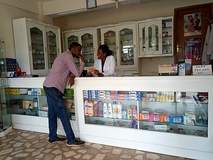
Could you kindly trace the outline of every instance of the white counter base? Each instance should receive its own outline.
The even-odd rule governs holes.
[[[12,125],[14,129],[19,129],[23,130],[39,132],[44,133],[49,133],[48,122],[48,118],[46,117],[31,116],[25,115],[12,114],[11,116],[12,120]],[[71,125],[76,137],[79,137],[79,131],[75,129],[79,127],[78,126],[77,122],[73,121],[69,121],[71,122]],[[65,135],[65,133],[62,125],[59,119],[58,120],[58,129],[57,131],[58,135]]]
[[[0,137],[2,137],[6,135],[12,130],[12,126],[10,126],[10,127],[5,130],[6,131],[0,132]]]

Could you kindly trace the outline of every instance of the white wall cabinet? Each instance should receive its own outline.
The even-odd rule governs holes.
[[[16,58],[22,71],[32,75],[46,75],[51,67],[53,62],[57,55],[61,52],[60,35],[60,31],[59,27],[51,25],[45,24],[36,20],[29,19],[25,18],[21,18],[19,19],[14,19],[13,22],[13,27],[15,44]]]
[[[99,43],[98,38],[98,30],[95,28],[87,28],[89,29],[74,30],[66,31],[62,34],[64,35],[65,46],[64,50],[67,50],[72,42],[77,42],[81,44],[82,46],[82,54],[84,55],[85,59],[85,69],[89,69],[89,68],[93,67],[95,59],[97,59],[97,55],[96,54],[98,47]],[[75,60],[78,66],[80,63],[79,59],[75,59]]]
[[[139,58],[144,57],[154,57],[169,56],[173,56],[173,18],[171,17],[165,17],[167,18],[162,18],[152,19],[146,20],[138,23],[139,35],[139,48],[140,46]]]
[[[123,24],[118,24],[120,25],[102,27],[100,28],[101,32],[101,43],[103,44],[107,44],[112,51],[116,59],[116,74],[119,75],[132,74],[130,73],[138,72],[138,59],[136,41],[137,43],[137,24],[135,23],[125,23]]]

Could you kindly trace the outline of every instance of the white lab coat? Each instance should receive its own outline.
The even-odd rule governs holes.
[[[110,55],[111,56],[107,56],[103,67],[103,73],[102,70],[102,61],[101,59],[97,59],[94,64],[94,68],[96,68],[99,72],[100,73],[104,74],[104,76],[115,76],[115,68],[116,64],[114,56]]]
[[[205,36],[205,41],[203,49],[202,58],[202,64],[209,64],[211,59],[212,61],[213,59],[213,44],[212,46],[213,42],[213,24],[210,24],[207,29],[206,38]]]

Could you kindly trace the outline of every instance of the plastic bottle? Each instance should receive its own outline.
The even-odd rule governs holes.
[[[118,118],[118,110],[117,106],[116,101],[113,101],[112,107],[113,111],[112,114],[113,112],[113,118]]]
[[[94,110],[93,115],[97,117],[98,115],[98,102],[96,101],[94,101],[94,108],[93,106]]]
[[[116,116],[120,119],[122,119],[122,106],[121,102],[118,102],[117,107],[117,113],[118,111],[117,115],[119,116]]]
[[[99,117],[103,117],[103,103],[104,102],[100,101],[98,103],[98,115]]]
[[[112,104],[110,103],[108,103],[108,117],[111,118],[112,118]]]
[[[132,119],[132,108],[130,107],[128,107],[127,112],[127,119]]]
[[[38,100],[39,99],[35,98],[33,100],[34,109],[36,113],[37,116],[38,114]]]
[[[87,117],[88,115],[88,100],[85,100],[84,105],[84,112]]]
[[[123,119],[127,119],[127,111],[128,110],[124,109],[122,111],[122,117]]]
[[[132,119],[136,120],[137,118],[137,108],[134,106],[132,109]]]
[[[108,110],[107,103],[103,103],[103,117],[108,117]]]
[[[94,108],[93,103],[91,100],[88,100],[88,114],[89,116],[93,116],[94,115],[93,108]]]

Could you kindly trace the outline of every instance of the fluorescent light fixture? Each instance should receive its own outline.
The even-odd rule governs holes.
[[[98,6],[97,8],[88,9],[84,8],[73,10],[68,11],[64,12],[58,13],[57,16],[64,16],[76,14],[87,12],[95,11],[100,10]]]
[[[69,11],[58,13],[57,16],[63,16],[75,14],[80,13],[86,12],[88,10],[86,8],[82,8],[82,9],[71,10]]]

